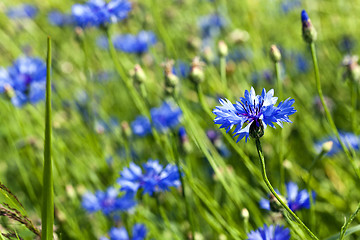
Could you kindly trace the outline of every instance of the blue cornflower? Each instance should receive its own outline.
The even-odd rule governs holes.
[[[289,207],[292,211],[297,211],[303,209],[303,208],[308,209],[310,208],[310,196],[307,190],[305,189],[299,191],[299,189],[296,183],[292,182],[288,182],[286,185],[287,196],[286,200]],[[271,210],[270,205],[270,201],[266,199],[262,198],[260,201],[260,207],[267,210]],[[312,192],[312,197],[314,201],[315,198],[315,192]]]
[[[340,132],[340,137],[343,142],[348,149],[352,149],[356,151],[360,150],[360,137],[354,134],[355,133],[345,132]],[[341,145],[337,138],[335,136],[331,136],[331,137],[324,138],[324,139],[320,141],[315,143],[315,149],[319,154],[321,151],[322,147],[325,142],[332,141],[333,143],[332,149],[327,153],[328,156],[332,156],[339,152],[343,150]]]
[[[139,116],[131,123],[131,127],[134,134],[138,136],[143,137],[151,133],[151,129],[152,125],[159,132],[163,133],[175,127],[180,123],[181,119],[182,113],[181,109],[175,106],[169,102],[164,102],[160,107],[151,109],[150,112],[152,123],[148,118],[144,116]]]
[[[139,189],[143,189],[143,194],[147,193],[151,195],[156,192],[168,191],[170,187],[180,187],[179,173],[176,165],[168,164],[164,169],[163,165],[159,164],[158,160],[154,160],[148,159],[147,163],[143,164],[144,174],[141,168],[137,165],[133,163],[130,163],[129,168],[124,168],[122,172],[120,172],[120,178],[118,178],[117,183],[121,186],[121,190],[132,192],[136,193]]]
[[[3,69],[0,70],[0,93],[7,92],[14,106],[19,107],[23,106],[25,103],[29,102],[33,104],[45,99],[46,70],[46,66],[44,62],[38,58],[26,57],[21,57],[14,62],[7,70]]]
[[[73,24],[73,19],[71,15],[65,14],[58,11],[51,11],[48,15],[48,20],[51,25],[58,26],[60,27]]]
[[[131,128],[134,134],[141,137],[144,137],[151,133],[151,124],[148,118],[144,116],[139,116],[132,122],[131,123]]]
[[[268,125],[275,128],[274,122],[275,123],[282,127],[282,122],[291,122],[288,116],[296,112],[296,111],[292,106],[294,100],[289,98],[284,101],[279,103],[277,107],[275,105],[278,98],[273,96],[275,90],[271,89],[268,93],[264,88],[261,95],[255,95],[255,91],[252,87],[250,91],[245,90],[245,97],[240,97],[240,102],[236,102],[236,104],[232,104],[228,99],[218,99],[222,106],[218,106],[212,111],[216,116],[214,123],[217,124],[221,124],[220,128],[225,128],[228,133],[235,125],[234,133],[234,137],[238,137],[237,142],[245,137],[245,142],[249,137],[250,127],[257,128],[264,128]]]
[[[72,16],[76,25],[83,28],[92,26],[96,26],[105,25],[108,23],[114,23],[126,18],[128,14],[131,9],[131,3],[127,0],[113,0],[108,3],[102,0],[90,0],[84,4],[74,4],[72,7]]]
[[[149,47],[155,44],[157,41],[156,35],[153,32],[149,31],[141,31],[136,35],[128,34],[115,36],[113,40],[114,46],[117,50],[122,51],[127,53],[131,53],[142,54],[148,51]]]
[[[38,11],[37,7],[34,6],[29,4],[21,4],[23,5],[16,6],[8,9],[6,13],[7,16],[12,19],[20,19],[29,18],[33,18],[37,15]]]
[[[101,211],[106,215],[109,215],[117,211],[126,211],[130,209],[136,205],[136,201],[134,199],[134,194],[131,192],[126,192],[123,196],[119,197],[120,190],[113,187],[109,187],[105,192],[101,191],[97,191],[95,194],[89,193],[83,194],[82,204],[83,208],[90,213]]]
[[[110,240],[130,240],[127,230],[126,231],[125,227],[118,228],[112,227],[108,234],[110,238]],[[132,236],[131,240],[142,240],[146,238],[147,232],[145,225],[141,224],[135,224],[133,227],[132,232]],[[102,237],[101,240],[108,240],[108,238],[104,237]]]
[[[198,24],[201,30],[201,34],[203,39],[207,39],[212,38],[220,34],[221,30],[225,27],[227,23],[225,19],[222,15],[215,13],[216,14],[211,14],[200,18]]]
[[[276,226],[272,225],[268,226],[264,224],[264,227],[251,232],[247,234],[248,239],[246,240],[289,240],[290,238],[290,230],[281,226],[277,225]]]
[[[173,74],[174,74],[179,77],[183,78],[187,78],[189,76],[190,70],[191,69],[190,65],[180,60],[178,62],[177,60],[173,67]]]

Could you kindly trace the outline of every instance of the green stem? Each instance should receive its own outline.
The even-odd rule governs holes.
[[[280,172],[280,192],[284,192],[285,188],[285,170],[283,164],[284,159],[283,155],[283,151],[284,147],[283,146],[284,144],[283,129],[280,129],[279,134],[279,144],[277,144],[279,149],[277,150],[279,151],[278,153]],[[275,62],[275,69],[277,85],[278,95],[280,99],[283,99],[283,85],[281,80],[280,67],[280,62]]]
[[[267,177],[265,163],[264,157],[262,151],[261,143],[259,138],[255,138],[255,141],[262,169],[262,176],[265,183],[270,191],[275,197],[279,202],[291,216],[295,219],[298,224],[302,226],[304,230],[305,230],[312,239],[318,239],[306,226],[300,219],[283,201],[278,195],[273,188]]]
[[[355,83],[352,79],[350,84],[351,92],[351,102],[352,108],[351,112],[352,128],[354,134],[357,134],[357,114],[356,110],[357,100],[357,83]]]
[[[360,204],[359,202],[357,209],[355,211],[350,217],[344,224],[341,229],[339,240],[342,240],[343,239],[348,228],[350,224],[354,219],[356,217],[360,210]]]
[[[52,38],[48,37],[47,42],[48,46],[47,53],[47,67],[46,90],[46,102],[45,125],[45,137],[44,158],[43,181],[43,193],[42,216],[42,240],[49,240],[53,239],[54,208],[53,178],[52,170],[51,147],[51,81],[50,77],[51,71],[51,39]]]
[[[319,71],[316,53],[315,44],[312,42],[310,45],[313,63],[315,75],[316,85],[317,91],[321,102],[325,112],[326,117],[328,121],[333,132],[337,138],[342,148],[351,164],[354,169],[357,176],[360,180],[360,172],[358,167],[357,167],[355,162],[348,149],[340,137],[339,133],[334,122],[329,110],[326,104],[322,91],[319,73]]]
[[[221,81],[223,86],[223,90],[226,96],[228,96],[228,90],[226,74],[226,59],[225,57],[221,57],[220,60],[220,71]]]

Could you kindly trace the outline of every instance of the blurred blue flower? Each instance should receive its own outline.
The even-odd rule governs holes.
[[[14,19],[35,18],[34,17],[37,15],[38,11],[37,7],[33,5],[27,4],[24,4],[9,8],[6,12],[6,14],[9,18]]]
[[[299,0],[283,0],[281,4],[281,8],[284,13],[287,13],[294,9],[295,9],[301,6],[301,1]]]
[[[115,23],[127,17],[129,12],[131,9],[131,3],[127,0],[112,0],[108,3],[102,0],[90,0],[84,4],[74,4],[72,7],[72,16],[76,25],[83,28],[87,27],[104,25],[108,23]]]
[[[108,234],[110,238],[110,240],[142,240],[146,238],[147,232],[145,225],[141,224],[136,224],[133,226],[132,233],[132,238],[129,238],[129,236],[127,230],[126,231],[125,227],[118,228],[112,227]],[[108,240],[108,238],[104,237],[102,237],[101,240]]]
[[[168,164],[164,169],[163,165],[159,164],[158,160],[153,160],[149,159],[146,163],[143,164],[144,173],[142,173],[142,169],[134,163],[130,163],[129,168],[124,168],[122,172],[120,172],[120,178],[118,178],[117,183],[121,186],[121,190],[132,192],[136,193],[139,189],[143,190],[143,194],[147,194],[151,195],[156,192],[168,191],[170,187],[180,187],[179,173],[178,169],[176,165]]]
[[[182,112],[181,109],[176,106],[175,106],[169,102],[163,102],[163,103],[160,107],[156,108],[152,108],[150,111],[152,122],[157,131],[161,132],[165,132],[172,128],[176,127],[180,122],[182,116]]]
[[[290,240],[290,230],[282,226],[276,225],[277,226],[272,225],[268,226],[264,224],[264,228],[258,228],[258,229],[247,234],[248,239],[246,240]]]
[[[224,17],[219,14],[215,13],[216,14],[212,14],[205,16],[201,17],[198,22],[198,24],[201,30],[201,35],[203,39],[209,39],[214,37],[220,34],[221,30],[225,27],[227,23]]]
[[[97,36],[96,42],[97,46],[101,48],[102,49],[108,49],[109,45],[108,40],[106,36],[99,36],[98,38]]]
[[[97,191],[95,194],[89,193],[84,194],[82,200],[82,207],[90,213],[101,211],[106,215],[109,215],[117,211],[126,211],[130,209],[136,205],[136,201],[134,199],[134,192],[127,192],[119,198],[120,191],[113,187],[109,187],[105,192],[101,191]]]
[[[127,53],[131,53],[142,54],[148,51],[150,46],[154,45],[157,41],[157,39],[154,33],[150,31],[141,31],[136,35],[128,34],[115,36],[113,39],[114,46],[117,50],[122,51]]]
[[[3,68],[0,69],[0,93],[6,92],[11,99],[14,106],[18,107],[22,106],[28,102],[34,104],[40,101],[45,99],[46,70],[46,65],[40,58],[24,57],[19,58],[6,70]]]
[[[190,65],[185,62],[179,60],[174,64],[172,73],[179,77],[183,78],[187,78],[189,76],[190,70],[191,69]]]
[[[297,54],[295,54],[294,58],[297,70],[301,73],[306,73],[309,69],[309,65],[307,60],[304,55],[303,55],[299,53]]]
[[[286,200],[288,205],[291,210],[295,212],[296,211],[303,209],[303,208],[308,209],[310,208],[310,197],[308,191],[305,189],[299,191],[299,189],[296,183],[292,182],[288,182],[286,185],[287,196]],[[270,201],[267,199],[262,198],[260,201],[260,207],[267,210],[271,210],[270,205]],[[312,197],[314,201],[315,199],[315,192],[312,192]]]
[[[48,15],[48,20],[51,25],[62,27],[62,26],[71,25],[73,24],[73,19],[71,15],[66,14],[62,13],[59,11],[51,11]]]
[[[131,128],[134,134],[141,137],[144,137],[151,133],[151,124],[148,118],[144,116],[139,116],[132,122],[131,123]]]
[[[332,149],[327,153],[328,156],[332,156],[339,152],[343,151],[343,150],[338,139],[334,136],[330,136],[332,137],[327,137],[315,143],[314,147],[317,152],[320,153],[322,149],[322,146],[325,142],[332,141],[333,143]],[[343,142],[348,149],[352,149],[356,151],[360,150],[360,137],[350,132],[340,132],[340,137]]]
[[[207,136],[212,143],[215,147],[219,154],[225,158],[230,157],[231,153],[223,141],[222,138],[221,134],[217,131],[213,130],[210,130],[206,131]]]
[[[264,88],[261,95],[255,95],[255,91],[252,87],[250,92],[245,89],[245,97],[240,97],[240,102],[236,102],[236,104],[232,104],[228,99],[218,99],[222,106],[218,106],[212,111],[216,116],[214,123],[222,125],[219,128],[225,128],[228,133],[235,125],[234,133],[234,137],[238,137],[237,142],[245,137],[245,142],[249,137],[250,126],[255,123],[257,127],[265,127],[268,125],[275,128],[274,122],[275,123],[282,127],[282,122],[291,122],[288,116],[296,112],[293,106],[294,100],[289,98],[284,101],[279,103],[277,107],[275,105],[277,101],[278,97],[273,97],[274,93],[273,89],[267,92]]]

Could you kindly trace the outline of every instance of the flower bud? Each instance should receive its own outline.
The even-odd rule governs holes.
[[[278,49],[276,45],[271,45],[270,52],[270,56],[273,62],[275,63],[280,62],[281,58],[281,54],[279,49]]]
[[[165,80],[165,91],[168,95],[172,95],[176,93],[177,91],[177,87],[179,83],[179,78],[173,73],[173,69],[174,61],[172,60],[167,60],[166,62],[162,63],[162,67],[164,68]]]
[[[13,98],[15,96],[15,92],[13,88],[9,84],[5,84],[4,88],[5,96],[9,99]]]
[[[215,58],[215,56],[212,50],[212,49],[208,46],[204,48],[203,52],[203,56],[206,62],[209,63],[213,62]]]
[[[220,57],[226,57],[228,54],[228,47],[224,41],[219,41],[218,46],[218,50]]]
[[[191,80],[196,84],[202,83],[204,81],[205,77],[205,76],[204,72],[202,68],[204,65],[204,64],[200,59],[199,57],[195,57],[192,62],[191,66],[190,75],[189,75]]]
[[[236,29],[230,33],[228,37],[229,41],[232,43],[236,44],[240,44],[245,42],[249,40],[250,37],[248,32],[243,30],[237,29]]]
[[[249,219],[249,211],[245,208],[243,208],[241,212],[241,216],[245,219]]]
[[[131,129],[128,123],[129,122],[124,121],[122,122],[121,123],[121,128],[123,133],[126,138],[129,138],[131,135],[132,134]]]
[[[327,153],[330,151],[331,151],[331,150],[333,146],[333,141],[328,141],[322,144],[322,152]]]
[[[345,73],[344,71],[343,78],[344,80],[348,78],[349,79],[352,81],[359,82],[360,80],[360,67],[358,64],[359,57],[355,55],[351,56],[347,55],[348,56],[345,56],[342,62],[342,65],[345,69]]]
[[[317,40],[317,34],[316,30],[312,24],[310,19],[308,16],[307,12],[304,10],[303,9],[301,13],[302,29],[302,33],[304,41],[308,43],[311,43]]]
[[[276,212],[280,212],[283,208],[281,204],[276,198],[274,195],[270,194],[270,200],[269,198],[270,206],[271,211]],[[278,194],[281,200],[286,204],[287,204],[287,203],[286,199],[282,196]]]
[[[187,40],[187,46],[190,50],[197,51],[201,48],[201,43],[202,45],[201,39],[197,37],[192,37]]]
[[[145,82],[146,81],[146,77],[145,73],[139,64],[136,64],[134,68],[134,71],[133,78],[135,82],[141,84]]]

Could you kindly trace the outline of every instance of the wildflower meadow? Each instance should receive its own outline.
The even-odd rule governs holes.
[[[360,108],[359,24],[360,1],[260,0],[120,0],[46,1],[5,0],[0,3],[0,239],[92,240],[360,240]]]

